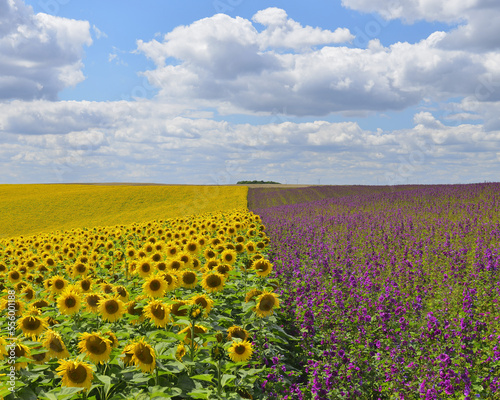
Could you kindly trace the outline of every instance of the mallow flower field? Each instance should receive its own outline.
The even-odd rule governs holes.
[[[500,183],[483,184],[382,187],[347,186],[288,189],[249,189],[249,209],[260,216],[270,239],[270,251],[275,276],[281,279],[281,310],[287,328],[302,340],[295,353],[263,361],[273,370],[262,383],[271,399],[500,399],[500,225],[499,221]]]

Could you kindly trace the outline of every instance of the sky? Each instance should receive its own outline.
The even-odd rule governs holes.
[[[119,0],[0,0],[0,183],[143,182],[190,184],[233,184],[240,180],[269,180],[292,184],[359,184],[378,185],[450,183],[497,181],[500,171],[500,24],[500,2],[494,0],[333,0],[289,1],[233,0]]]

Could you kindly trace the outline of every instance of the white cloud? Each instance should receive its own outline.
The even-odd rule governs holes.
[[[363,12],[377,13],[387,20],[400,19],[408,23],[413,23],[420,20],[425,20],[431,22],[443,22],[451,24],[459,24],[456,28],[450,31],[443,40],[441,44],[443,48],[479,51],[499,50],[500,46],[500,25],[492,22],[500,19],[500,3],[496,0],[443,0],[439,1],[431,0],[342,0],[342,5],[349,8]]]
[[[73,86],[84,80],[82,68],[83,47],[91,45],[90,24],[86,21],[79,21],[63,18],[41,13],[34,14],[32,8],[27,6],[20,0],[0,0],[0,100],[13,99],[34,99],[38,98],[57,99],[57,93],[68,86]]]
[[[336,33],[316,28],[304,27],[287,17],[285,10],[270,8],[259,12],[253,18],[254,22],[266,25],[265,29],[259,33],[249,20],[220,14],[197,21],[188,26],[181,26],[166,34],[163,41],[138,42],[137,50],[153,60],[157,67],[144,73],[151,84],[159,88],[159,98],[171,102],[175,100],[203,107],[216,107],[221,114],[235,113],[268,114],[277,109],[286,109],[290,115],[325,115],[336,112],[352,115],[389,110],[401,110],[427,99],[438,100],[473,95],[481,79],[500,79],[500,63],[496,54],[480,55],[463,50],[450,48],[445,42],[449,39],[448,33],[436,32],[416,44],[401,42],[385,47],[377,39],[370,41],[366,49],[361,49],[330,45]],[[284,46],[291,50],[283,52]]]
[[[374,183],[439,182],[495,180],[499,165],[497,154],[500,143],[500,130],[486,130],[480,125],[461,124],[457,126],[445,125],[429,112],[417,113],[414,118],[415,126],[409,129],[389,131],[372,131],[363,129],[355,122],[332,123],[320,120],[306,123],[284,122],[259,125],[237,124],[205,118],[189,118],[181,115],[170,105],[148,100],[139,102],[54,102],[42,101],[28,102],[16,101],[0,105],[0,170],[4,182],[29,182],[140,181],[147,177],[147,181],[177,183],[233,183],[240,179],[259,178],[291,182],[314,183],[320,178],[322,183]],[[17,121],[16,114],[25,116],[24,126]],[[463,160],[463,165],[457,164],[456,160]]]

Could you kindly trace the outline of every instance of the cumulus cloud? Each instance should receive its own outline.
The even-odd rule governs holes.
[[[34,14],[32,8],[27,6],[20,0],[0,0],[0,100],[15,99],[56,99],[58,92],[67,87],[73,86],[84,80],[82,68],[83,47],[91,45],[90,24],[86,21],[79,21],[63,18],[41,13]]]
[[[450,31],[441,44],[444,48],[459,49],[467,49],[479,52],[500,49],[500,25],[491,22],[500,19],[500,3],[495,0],[444,0],[440,1],[426,0],[342,0],[342,6],[363,12],[377,13],[387,20],[400,19],[407,23],[413,23],[420,20],[432,22],[443,22],[451,24],[459,24],[456,28]]]
[[[259,32],[250,20],[221,14],[200,20],[188,26],[182,26],[165,35],[163,41],[138,42],[137,49],[155,62],[157,68],[144,72],[150,83],[159,88],[159,98],[172,100],[176,99],[203,107],[216,107],[220,113],[268,114],[277,109],[286,109],[288,114],[297,116],[312,115],[321,116],[337,112],[349,115],[388,110],[400,110],[417,104],[425,98],[436,100],[473,95],[481,79],[500,79],[500,65],[495,54],[481,55],[459,49],[454,49],[445,43],[449,38],[449,33],[437,32],[415,44],[398,42],[385,48],[377,39],[370,41],[366,49],[332,45],[336,41],[350,40],[350,33],[344,37],[343,30],[330,31],[302,26],[288,17],[285,11],[277,8],[269,8],[254,14],[253,23],[264,25],[265,29]]]
[[[132,104],[127,102],[85,103],[39,101],[4,103],[0,109],[0,169],[4,182],[30,182],[149,181],[175,183],[234,183],[238,180],[258,177],[292,183],[298,180],[303,183],[339,183],[394,184],[410,182],[444,182],[494,180],[500,163],[496,150],[500,143],[500,130],[486,130],[480,125],[462,124],[450,127],[428,112],[416,113],[413,128],[390,131],[362,129],[357,122],[338,122],[318,121],[303,123],[289,121],[256,125],[232,123],[210,119],[181,116],[167,105],[148,100]],[[20,127],[4,115],[23,115],[31,126]],[[67,131],[57,124],[68,125]]]

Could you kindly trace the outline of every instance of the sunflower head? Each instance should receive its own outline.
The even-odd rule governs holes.
[[[60,335],[56,332],[50,329],[45,332],[44,339],[42,343],[44,347],[48,349],[48,356],[52,358],[52,357],[60,359],[69,357],[69,353]]]
[[[253,352],[253,348],[251,343],[245,340],[246,341],[234,341],[229,348],[228,351],[229,356],[233,362],[247,361],[251,356]]]
[[[142,338],[136,342],[131,345],[130,350],[132,354],[131,361],[144,372],[152,372],[156,366],[156,356],[153,348]]]
[[[87,363],[81,361],[75,360],[60,360],[59,363],[60,365],[56,369],[58,375],[62,377],[62,386],[69,387],[79,387],[84,388],[85,391],[90,389],[93,377],[92,367]]]
[[[166,281],[157,275],[151,275],[142,286],[144,293],[149,296],[153,298],[163,297],[166,291],[168,286]]]
[[[253,261],[252,265],[252,269],[254,269],[255,270],[257,275],[261,277],[264,277],[268,276],[271,272],[273,268],[273,264],[267,260],[263,258],[261,258],[254,261]]]
[[[254,309],[258,317],[265,317],[271,315],[274,311],[274,309],[279,308],[279,300],[276,294],[272,292],[263,292],[257,299],[257,303],[255,309]]]
[[[204,310],[205,316],[207,316],[211,309],[213,305],[213,300],[212,300],[208,297],[206,295],[200,294],[202,295],[194,295],[191,299],[191,301],[195,304],[200,305]]]
[[[103,319],[112,322],[116,321],[121,318],[126,311],[123,302],[117,298],[108,298],[106,299],[102,299],[99,303],[98,309]]]
[[[61,314],[69,315],[77,313],[80,309],[81,305],[81,296],[76,292],[67,290],[62,293],[58,296],[57,303],[58,307]]]
[[[203,277],[202,284],[203,288],[209,293],[221,291],[224,287],[225,280],[224,276],[218,273],[210,273],[212,274],[207,274]]]
[[[84,333],[80,335],[80,342],[78,343],[78,347],[81,353],[85,353],[90,360],[96,364],[101,363],[108,361],[112,349],[111,345],[111,341],[106,337],[98,333],[94,332],[95,333]]]
[[[19,329],[21,329],[26,337],[30,337],[35,339],[37,337],[41,335],[48,326],[47,320],[38,316],[29,315],[19,319],[17,324]]]
[[[20,343],[16,343],[14,350],[15,354],[15,359],[21,358],[22,357],[27,358],[31,358],[30,349],[26,346]],[[14,366],[15,370],[19,370],[23,368],[27,368],[28,362],[15,362]]]
[[[180,277],[182,287],[187,288],[192,288],[196,287],[198,279],[197,275],[194,271],[188,270],[181,272]]]
[[[153,300],[148,303],[144,309],[144,315],[150,319],[153,324],[158,327],[164,327],[169,320],[169,309],[168,305],[164,304],[159,300]]]
[[[227,340],[240,339],[244,341],[249,339],[249,334],[246,330],[239,326],[233,325],[228,330]]]
[[[177,347],[176,351],[175,356],[178,361],[182,361],[183,356],[184,357],[186,353],[186,349],[183,343],[180,343]]]

